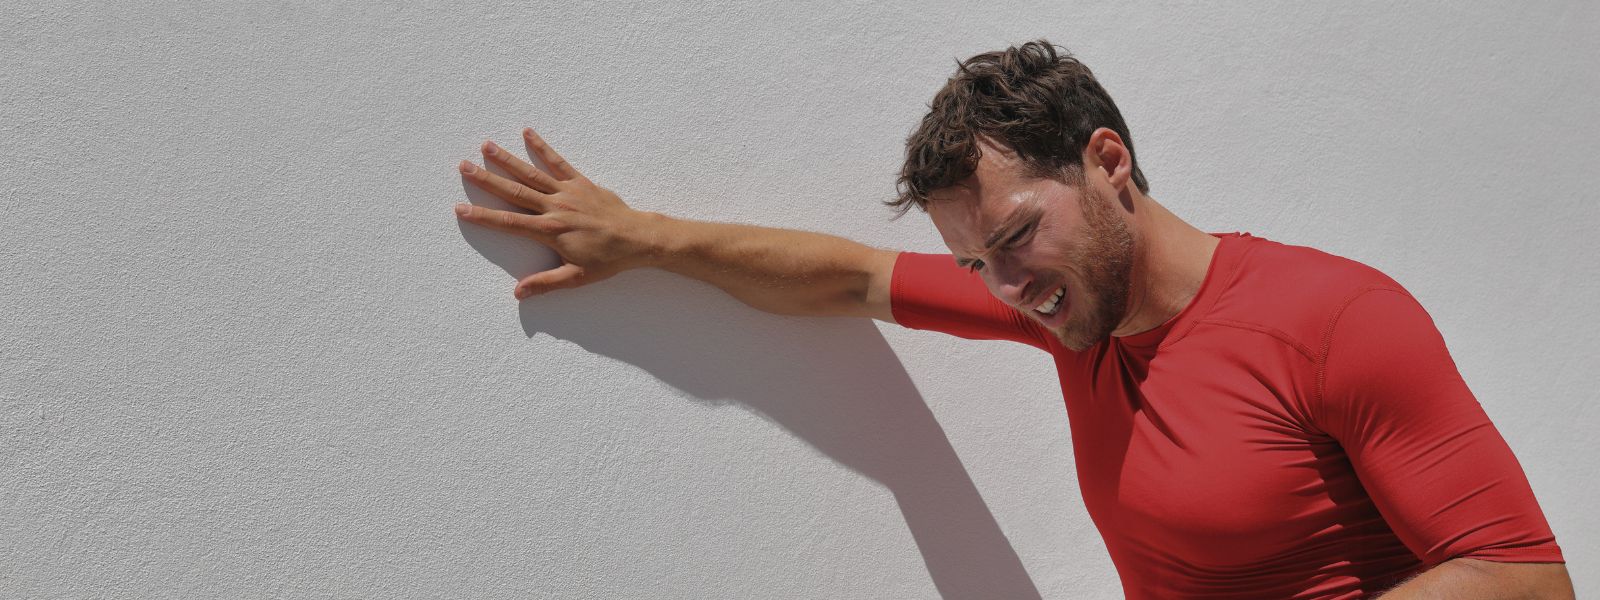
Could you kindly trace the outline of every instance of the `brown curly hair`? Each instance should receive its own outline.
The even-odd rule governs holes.
[[[1042,39],[998,51],[980,54],[958,63],[957,73],[940,89],[929,106],[930,110],[907,141],[905,161],[896,185],[899,194],[895,200],[884,202],[902,215],[914,206],[926,211],[930,192],[959,183],[974,173],[980,154],[977,137],[984,136],[1015,150],[1029,177],[1052,177],[1071,184],[1083,180],[1082,153],[1093,131],[1104,126],[1118,133],[1129,152],[1134,183],[1141,192],[1148,193],[1148,184],[1134,157],[1133,142],[1119,110],[1088,68],[1067,52]]]

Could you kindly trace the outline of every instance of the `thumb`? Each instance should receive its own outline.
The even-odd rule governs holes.
[[[584,268],[572,263],[565,263],[558,267],[530,275],[518,281],[514,294],[519,300],[554,290],[575,287],[583,284]]]

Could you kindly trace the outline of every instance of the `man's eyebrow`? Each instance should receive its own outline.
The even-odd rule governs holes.
[[[1040,212],[1038,205],[1034,202],[1019,208],[1007,217],[1007,221],[997,228],[985,241],[985,250],[992,249],[1011,233],[1019,229],[1037,216]],[[975,259],[956,257],[955,261],[958,266],[965,267],[972,263]]]
[[[1020,207],[1009,216],[1007,221],[989,235],[984,244],[985,251],[991,249],[1001,242],[1005,237],[1039,213],[1037,204],[1030,204]]]

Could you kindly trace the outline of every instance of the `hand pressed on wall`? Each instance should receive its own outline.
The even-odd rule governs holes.
[[[627,269],[644,266],[651,253],[652,224],[660,215],[631,209],[616,194],[594,183],[574,168],[529,127],[521,132],[535,156],[550,169],[548,174],[488,140],[481,147],[486,162],[492,161],[513,175],[514,179],[499,176],[466,160],[459,164],[460,173],[476,186],[534,214],[491,209],[464,203],[455,205],[456,216],[468,222],[530,238],[550,246],[563,260],[560,266],[519,279],[514,294],[519,299],[558,289],[572,288],[603,280]]]

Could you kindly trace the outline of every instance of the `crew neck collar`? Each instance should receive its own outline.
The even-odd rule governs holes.
[[[1208,233],[1220,239],[1214,251],[1201,287],[1182,310],[1162,324],[1150,330],[1126,336],[1111,336],[1112,343],[1137,349],[1152,350],[1175,342],[1183,337],[1201,317],[1205,315],[1232,278],[1246,241],[1254,238],[1247,232]]]

